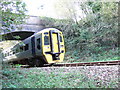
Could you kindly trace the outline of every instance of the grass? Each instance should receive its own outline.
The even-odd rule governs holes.
[[[44,70],[42,69],[36,69],[38,68],[32,69],[24,69],[17,67],[18,68],[13,68],[8,66],[3,68],[3,78],[2,80],[3,88],[109,88],[107,87],[111,88],[116,86],[115,82],[114,84],[110,83],[111,84],[107,86],[103,85],[99,85],[98,87],[96,80],[95,81],[92,77],[91,79],[89,78],[84,74],[83,74],[81,70],[79,72],[75,70],[76,71],[72,71],[69,69],[63,69],[65,68],[55,69],[53,68]]]

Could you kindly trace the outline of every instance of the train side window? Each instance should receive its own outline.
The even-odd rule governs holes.
[[[20,52],[19,51],[19,47],[16,48],[16,53]]]
[[[40,38],[38,38],[37,41],[37,47],[40,51]]]
[[[49,45],[49,37],[48,36],[44,36],[44,45]]]
[[[60,38],[60,42],[63,42],[62,37],[61,35]]]
[[[4,57],[6,57],[6,53],[4,53]]]
[[[24,51],[24,47],[22,45],[20,48],[20,52],[23,52]]]
[[[13,51],[13,54],[15,54],[15,48]]]
[[[2,57],[5,57],[4,53],[2,53]]]
[[[6,51],[6,53],[6,58],[8,55]]]
[[[8,52],[8,56],[10,56],[10,52]]]
[[[7,58],[8,54],[6,51],[6,56]]]
[[[6,58],[7,56],[7,51],[5,54]]]
[[[10,57],[13,53],[11,50],[9,53]]]
[[[6,58],[8,56],[8,52],[6,52]]]
[[[25,51],[29,49],[29,44],[26,44],[25,47]]]
[[[9,52],[7,52],[7,56],[9,56]]]

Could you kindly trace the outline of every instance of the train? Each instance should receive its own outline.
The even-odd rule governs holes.
[[[46,28],[42,30],[23,40],[17,44],[10,47],[2,51],[3,61],[3,62],[7,62],[10,63],[8,62],[23,64],[27,64],[33,66],[42,66],[46,64],[53,64],[61,62],[63,62],[64,57],[65,53],[65,48],[63,35],[61,31],[55,28]]]

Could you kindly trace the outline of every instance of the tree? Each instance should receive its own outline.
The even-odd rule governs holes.
[[[19,25],[23,23],[24,23],[24,21],[26,17],[25,12],[27,11],[25,7],[27,5],[20,0],[1,0],[0,2],[0,6],[1,12],[0,10],[1,16],[1,25],[2,23],[1,27],[0,32],[4,32],[2,31],[6,32],[10,32],[12,30],[19,28],[18,24]]]
[[[92,15],[92,11],[90,7],[91,6],[89,6],[85,3],[88,3],[81,0],[70,0],[72,1],[68,0],[56,0],[55,7],[55,8],[57,15],[63,18],[70,19],[76,23],[77,23],[84,18],[90,15],[91,13]]]

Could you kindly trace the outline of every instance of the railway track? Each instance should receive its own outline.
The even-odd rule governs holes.
[[[67,63],[59,64],[55,64],[52,66],[57,66],[62,67],[63,66],[67,67],[78,66],[97,66],[110,65],[120,65],[120,60],[116,60],[118,61],[106,61],[96,62],[92,62],[78,63]]]
[[[116,60],[118,61],[108,61],[94,62],[89,62],[75,63],[67,63],[55,64],[51,65],[47,64],[42,67],[52,67],[50,66],[55,67],[71,67],[84,66],[98,66],[111,65],[120,65],[120,60]],[[24,65],[20,67],[26,68],[30,68],[31,67],[27,65]]]

